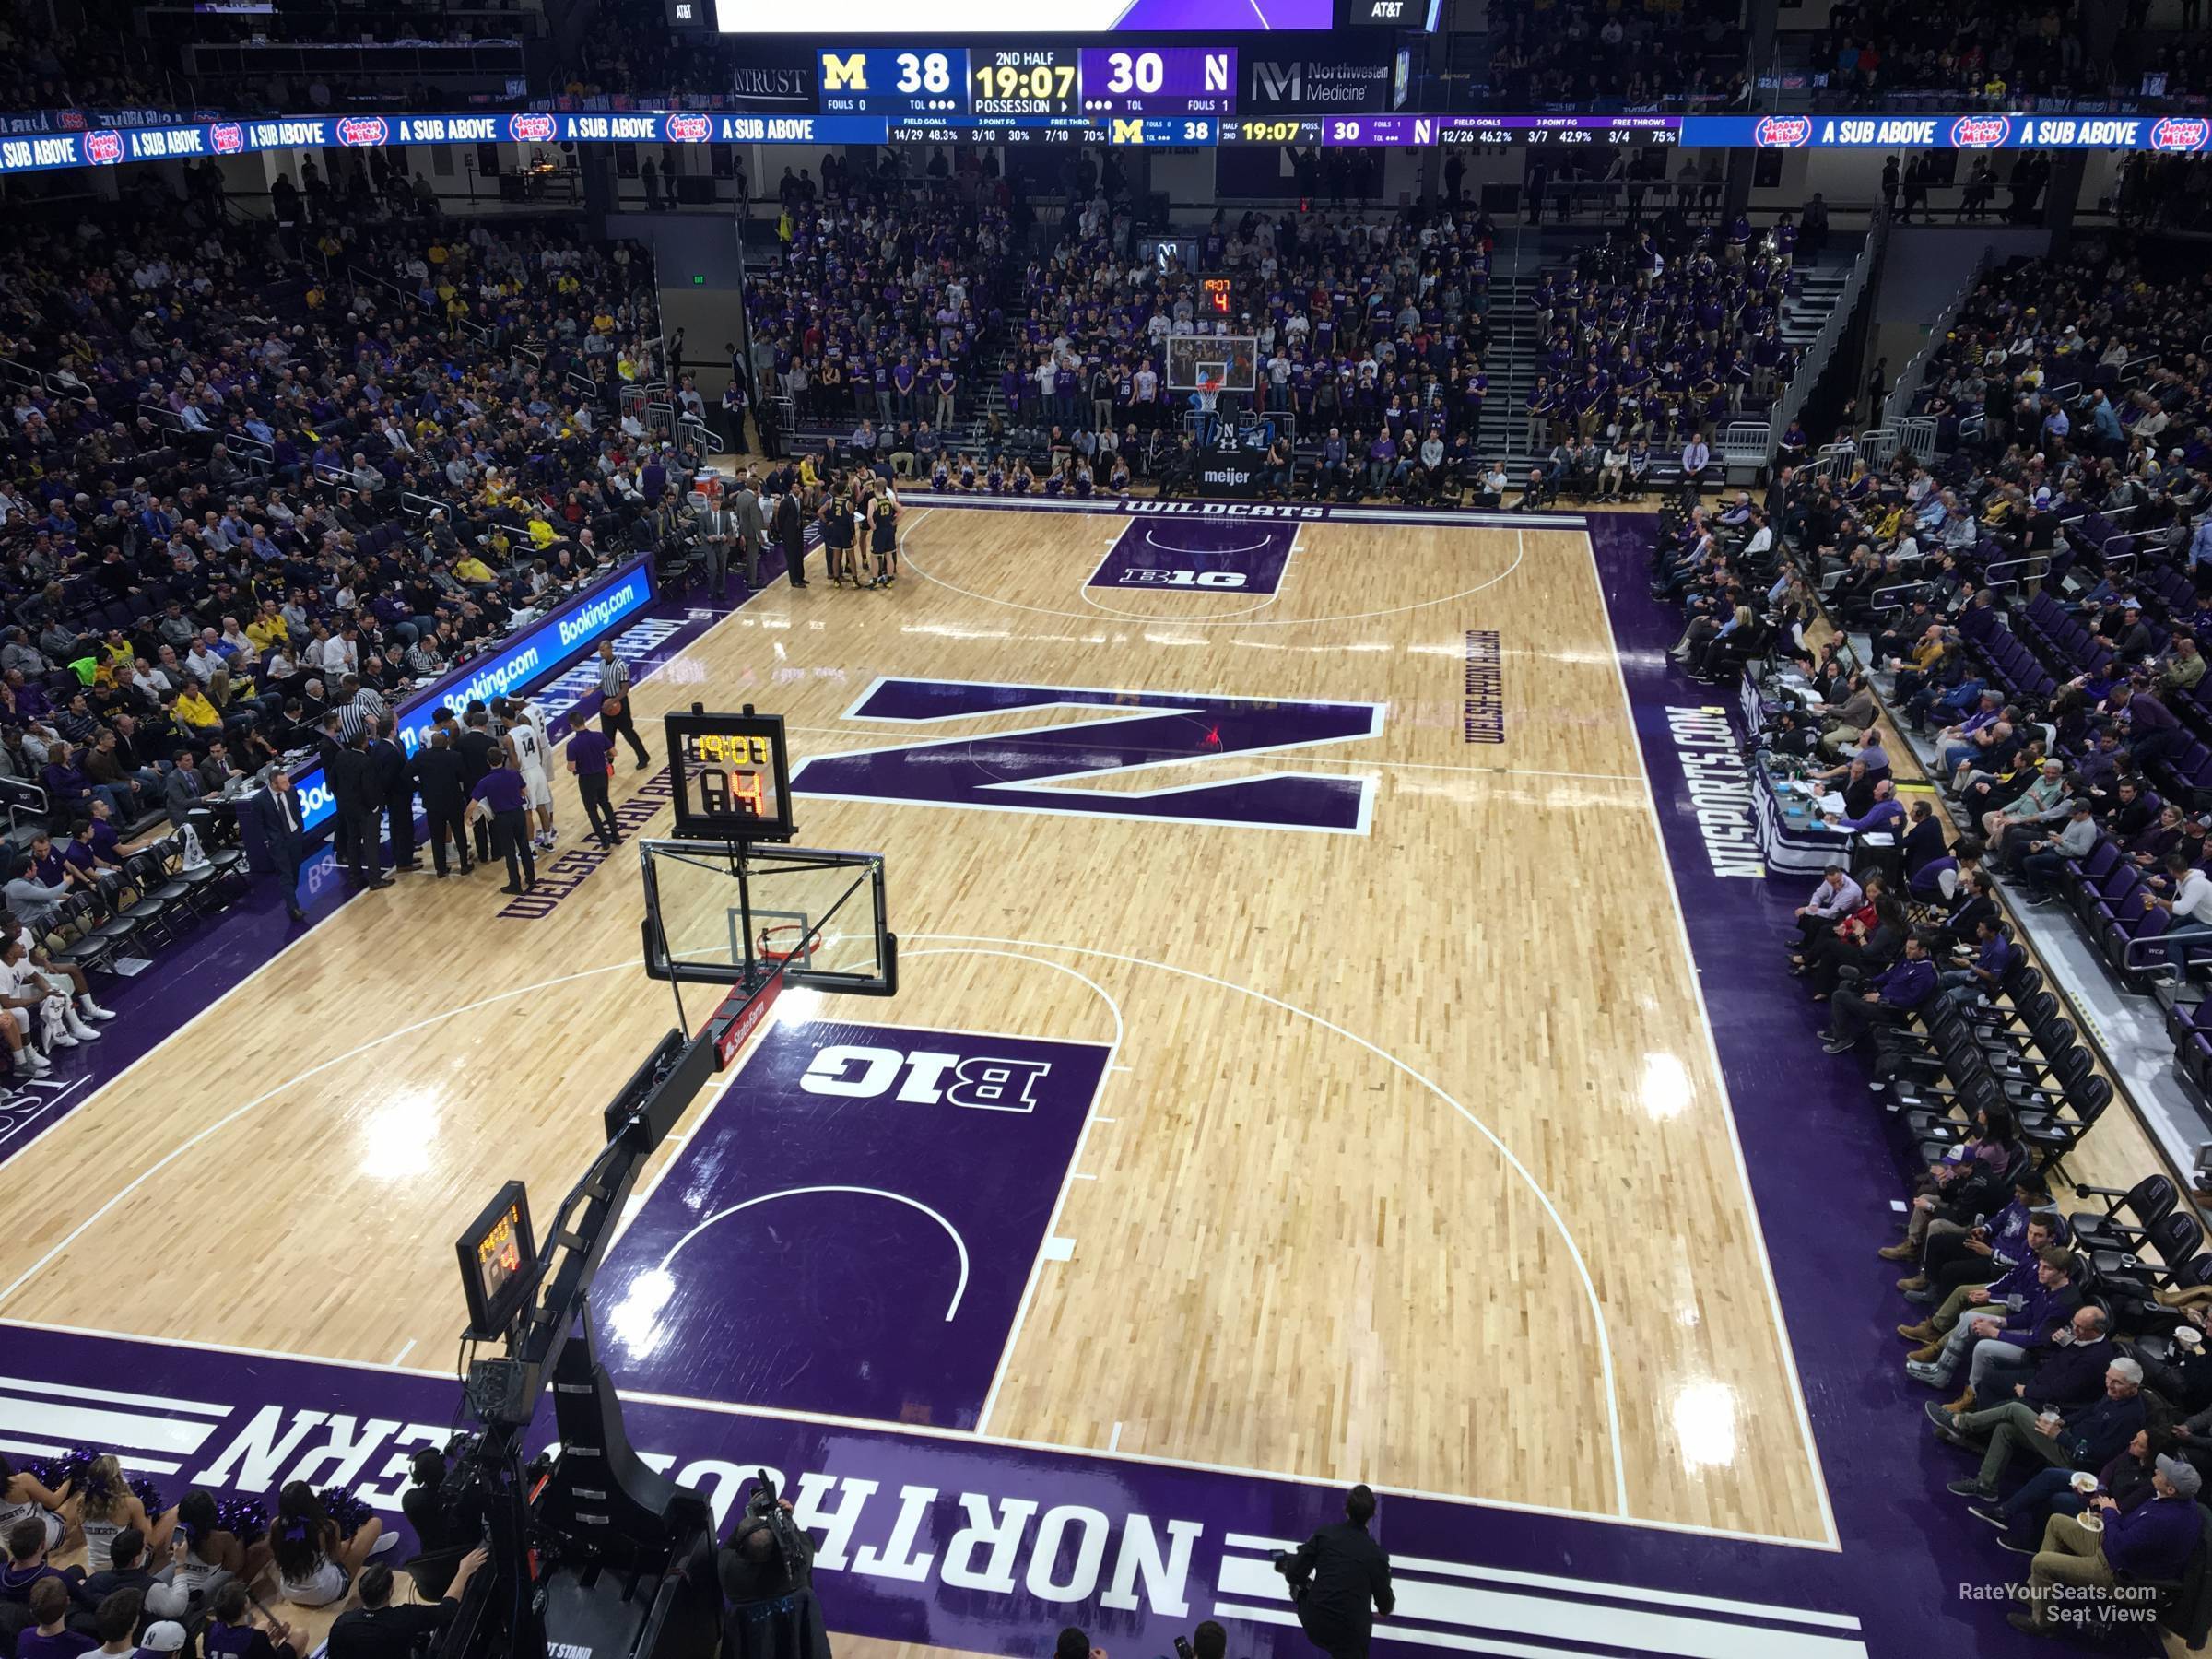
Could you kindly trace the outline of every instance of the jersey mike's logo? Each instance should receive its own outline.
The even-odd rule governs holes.
[[[387,121],[380,116],[345,117],[336,123],[335,131],[339,143],[350,147],[381,147],[388,141],[389,127]]]
[[[1950,136],[1953,147],[1959,148],[1994,148],[2005,144],[2011,133],[2011,118],[2005,115],[1970,114],[1958,117],[1951,124]]]
[[[1812,134],[1812,123],[1810,117],[1769,115],[1760,119],[1754,128],[1754,144],[1761,147],[1799,147],[1809,144]]]
[[[2148,143],[2153,150],[2174,152],[2192,152],[2206,148],[2212,140],[2212,122],[2201,117],[2180,117],[2169,116],[2157,121],[2150,130]]]
[[[234,121],[213,124],[209,130],[211,149],[218,155],[229,155],[241,153],[244,148],[244,137],[241,125]]]
[[[84,131],[88,121],[82,112],[72,110],[57,112],[56,125],[60,130],[72,131]]]
[[[87,160],[91,163],[104,165],[117,163],[122,158],[124,146],[121,135],[115,131],[104,129],[88,132],[83,138],[83,147]]]
[[[677,113],[668,115],[665,124],[668,141],[689,143],[704,142],[710,135],[710,121],[706,115],[694,113]]]
[[[514,141],[524,143],[543,143],[554,140],[556,124],[552,115],[541,112],[525,112],[511,115],[508,124],[510,135]]]

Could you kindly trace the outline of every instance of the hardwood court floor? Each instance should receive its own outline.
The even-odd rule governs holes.
[[[801,844],[882,850],[906,962],[896,1005],[852,1005],[857,1018],[1121,1043],[1054,1229],[1075,1253],[1041,1267],[985,1424],[1001,1436],[1821,1543],[1828,1512],[1583,535],[1561,530],[1309,524],[1276,601],[1202,594],[1086,598],[1082,587],[1121,520],[938,509],[910,524],[907,577],[888,594],[774,589],[640,688],[644,722],[695,699],[785,712],[798,758],[913,737],[840,717],[878,675],[1383,703],[1380,735],[1363,742],[1177,768],[1177,783],[1291,770],[1377,779],[1365,836],[800,799]],[[499,919],[494,882],[413,879],[348,904],[153,1054],[0,1171],[0,1311],[14,1318],[359,1360],[443,1364],[461,1320],[448,1241],[503,1178],[562,1192],[598,1142],[600,1107],[670,1019],[668,994],[636,968],[639,873],[625,854],[537,921]],[[1468,744],[1462,721],[1467,629],[1501,635],[1506,741]],[[1034,710],[959,728],[1003,733],[1066,717]],[[582,816],[562,777],[564,845]]]

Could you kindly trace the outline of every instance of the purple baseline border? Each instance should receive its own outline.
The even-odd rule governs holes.
[[[1894,1324],[1916,1311],[1891,1288],[1899,1269],[1874,1254],[1899,1231],[1892,1202],[1904,1193],[1901,1167],[1857,1056],[1827,1057],[1818,1046],[1820,1009],[1783,971],[1783,949],[1799,884],[1712,875],[1667,712],[1713,710],[1733,700],[1691,679],[1665,655],[1680,630],[1679,616],[1647,594],[1656,515],[1593,514],[1588,531],[1634,721],[1736,1123],[1846,1559],[1863,1591],[1857,1603],[1875,1653],[1969,1653],[1994,1659],[2051,1649],[2006,1627],[2003,1604],[1963,1602],[1959,1585],[2024,1583],[2026,1559],[2007,1553],[1944,1487],[1971,1471],[1962,1454],[1935,1442],[1922,1415],[1931,1392],[1907,1380]]]

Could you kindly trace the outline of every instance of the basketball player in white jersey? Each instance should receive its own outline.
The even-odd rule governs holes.
[[[507,730],[502,740],[524,788],[527,805],[536,812],[539,827],[532,839],[534,847],[551,848],[555,843],[553,799],[546,765],[552,749],[542,714],[526,698],[520,702],[505,701],[502,709]]]

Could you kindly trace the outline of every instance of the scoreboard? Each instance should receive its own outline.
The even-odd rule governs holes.
[[[985,44],[969,46],[830,48],[818,53],[820,108],[824,115],[878,115],[987,125],[1011,121],[1081,117],[1087,124],[1120,117],[1227,116],[1234,108],[1238,53],[1228,47],[1085,47],[1026,43]]]
[[[793,833],[783,718],[755,714],[748,706],[742,713],[711,712],[695,704],[689,712],[671,712],[665,716],[678,836],[731,841],[788,841]]]

